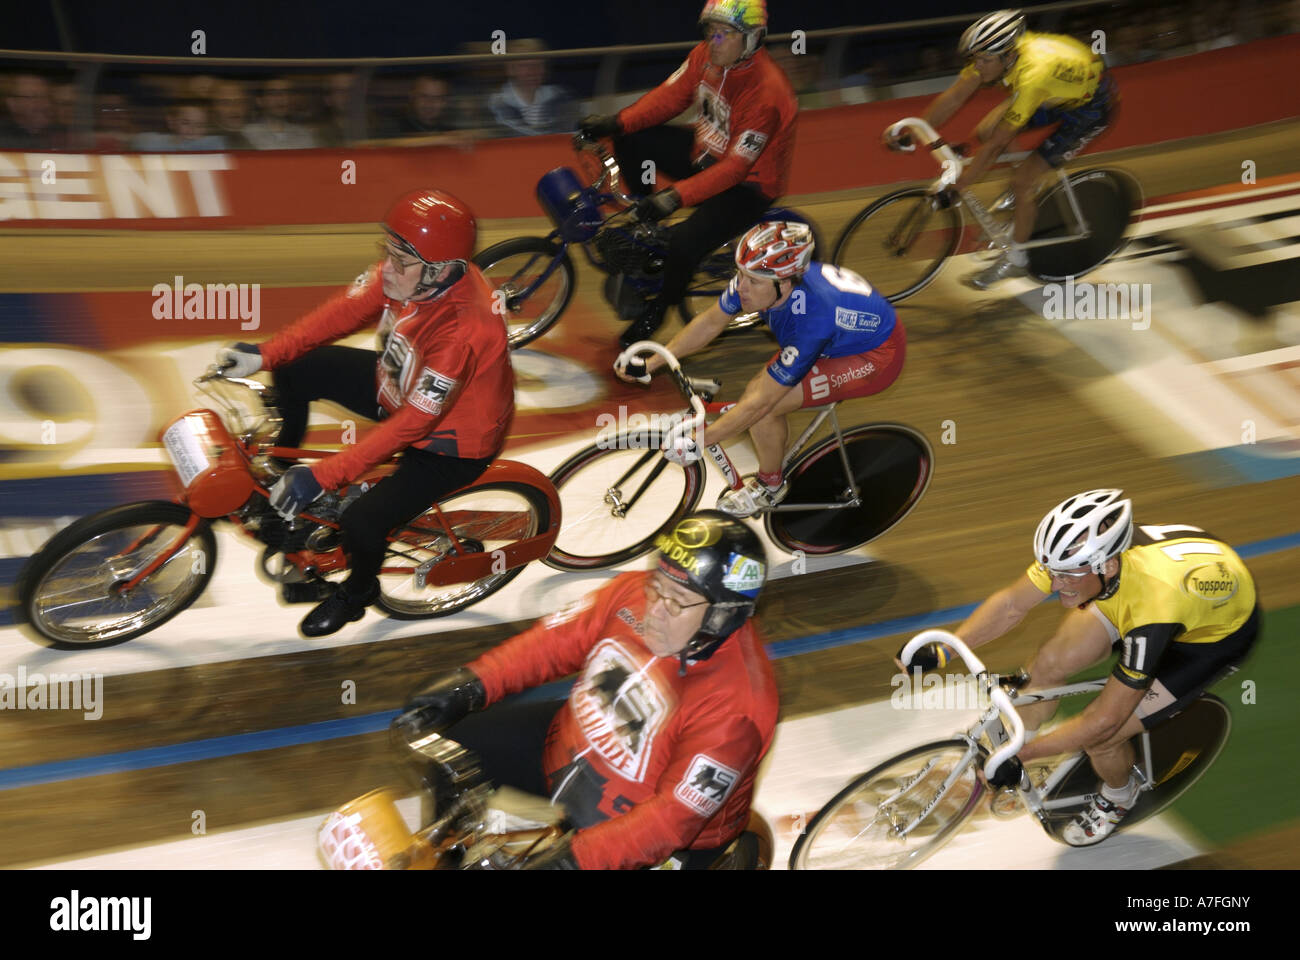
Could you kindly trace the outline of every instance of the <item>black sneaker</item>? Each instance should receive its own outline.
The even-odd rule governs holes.
[[[338,588],[331,596],[308,613],[299,626],[303,636],[313,638],[333,634],[348,624],[362,619],[367,607],[378,599],[380,590],[376,579],[365,593],[355,597],[346,583]]]
[[[621,347],[625,349],[635,342],[651,339],[663,323],[665,311],[660,304],[653,304],[645,315],[635,320],[620,334],[619,341]]]

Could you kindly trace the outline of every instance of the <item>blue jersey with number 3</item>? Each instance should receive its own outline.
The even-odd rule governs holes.
[[[794,386],[806,376],[818,359],[848,356],[867,352],[881,345],[893,333],[895,313],[890,303],[854,271],[825,264],[813,263],[782,306],[761,313],[783,350],[767,368],[770,375],[783,386]],[[737,277],[718,299],[720,308],[729,315],[742,313]]]

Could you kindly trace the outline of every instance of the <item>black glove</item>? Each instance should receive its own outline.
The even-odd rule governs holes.
[[[933,642],[920,647],[913,655],[911,663],[907,665],[909,669],[919,667],[924,671],[937,669],[945,666],[955,658],[955,651],[945,644]],[[900,647],[895,659],[902,661],[903,647]]]
[[[667,217],[681,207],[681,200],[675,189],[669,188],[650,195],[640,200],[636,206],[635,211],[638,218],[643,221],[655,221]]]
[[[1015,787],[1020,784],[1023,774],[1023,765],[1017,757],[1011,757],[997,767],[992,777],[987,779],[991,787],[998,789]]]
[[[910,133],[904,132],[893,138],[887,138],[886,141],[888,148],[895,151],[902,151],[913,145],[913,139]]]
[[[411,700],[405,707],[402,714],[393,721],[393,727],[412,733],[442,733],[473,711],[482,709],[486,701],[486,692],[480,678],[466,667],[462,667],[441,675]]]
[[[570,843],[572,834],[568,834],[556,841],[539,854],[529,857],[519,868],[526,870],[576,870],[580,869],[572,852]]]
[[[582,135],[590,139],[599,139],[605,137],[612,137],[620,134],[621,130],[617,115],[600,115],[594,114],[586,117],[580,122],[579,130]]]

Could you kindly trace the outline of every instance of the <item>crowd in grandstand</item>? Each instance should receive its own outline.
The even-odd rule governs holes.
[[[346,71],[265,76],[177,72],[102,73],[91,90],[82,91],[78,74],[46,71],[38,61],[10,64],[1,74],[0,149],[80,149],[147,152],[331,147],[357,142],[462,142],[478,138],[566,132],[575,129],[577,118],[590,110],[597,59],[590,58],[561,83],[549,77],[561,62],[541,57],[459,63],[439,72]],[[1103,29],[1106,60],[1115,66],[1206,51],[1265,37],[1300,32],[1300,0],[1258,0],[1252,3],[1206,0],[1191,6],[1129,3],[1064,12],[1059,30],[1094,44]],[[806,109],[926,93],[957,71],[953,30],[866,35],[830,57],[828,41],[811,42],[798,54],[782,43],[770,46]],[[546,44],[537,40],[512,40],[508,53],[543,53]],[[466,53],[488,53],[488,43],[466,44]]]

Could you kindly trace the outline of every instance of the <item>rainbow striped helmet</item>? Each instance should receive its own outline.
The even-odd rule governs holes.
[[[743,57],[747,58],[756,51],[767,31],[767,17],[766,0],[707,0],[699,18],[699,22],[701,26],[709,22],[721,22],[745,34],[746,45]]]

